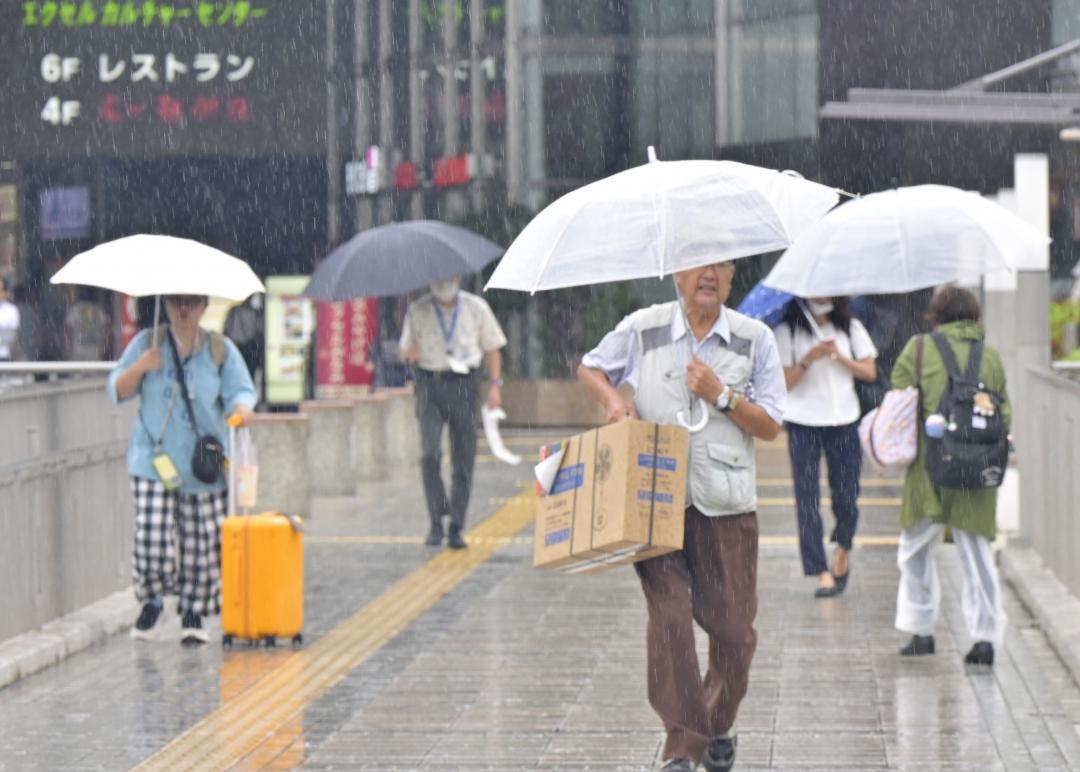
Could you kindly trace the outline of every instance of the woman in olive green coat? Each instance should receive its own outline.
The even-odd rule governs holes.
[[[908,341],[892,372],[892,387],[919,386],[921,393],[918,457],[905,474],[898,559],[901,576],[897,602],[896,628],[913,636],[899,652],[908,657],[934,653],[933,629],[940,606],[940,590],[935,563],[930,553],[949,525],[960,554],[964,576],[962,605],[968,630],[975,644],[964,660],[970,664],[993,665],[993,645],[1001,645],[1006,619],[1002,606],[999,582],[990,544],[996,534],[996,488],[965,490],[937,488],[926,470],[927,447],[922,422],[936,412],[948,382],[947,368],[933,340],[929,336],[917,336]],[[978,301],[971,292],[957,287],[944,286],[932,298],[928,315],[935,329],[947,339],[962,372],[966,366],[973,342],[983,338]],[[985,346],[979,374],[986,387],[1003,397],[1002,411],[1007,428],[1011,418],[1003,367],[996,351]],[[920,376],[919,359],[920,337],[922,351]]]

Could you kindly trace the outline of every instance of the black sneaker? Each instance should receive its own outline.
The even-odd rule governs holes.
[[[737,738],[733,735],[726,735],[713,738],[707,747],[701,763],[706,772],[729,772],[734,766],[737,742]]]
[[[899,650],[899,654],[906,657],[930,655],[935,654],[935,641],[933,636],[925,636],[913,635],[909,643]]]
[[[661,767],[660,772],[694,772],[698,766],[689,759],[683,758],[672,758]]]
[[[160,632],[164,608],[162,602],[158,599],[153,599],[143,604],[139,617],[130,633],[132,638],[140,640],[154,640]]]
[[[208,634],[202,625],[202,617],[192,611],[188,611],[183,615],[182,622],[182,630],[181,641],[182,645],[189,646],[208,643]]]
[[[461,528],[454,526],[450,526],[449,533],[447,541],[448,547],[455,550],[466,549],[468,545],[461,534]]]
[[[430,546],[439,546],[442,542],[444,533],[441,524],[433,523],[425,540],[425,545]]]
[[[992,643],[985,641],[980,641],[975,643],[964,659],[965,664],[981,666],[993,666],[994,662],[994,649]]]

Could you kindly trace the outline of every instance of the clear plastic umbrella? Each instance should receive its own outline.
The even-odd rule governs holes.
[[[839,201],[836,190],[804,179],[799,175],[728,161],[689,160],[685,161],[654,161],[587,185],[560,198],[538,214],[509,247],[485,288],[536,291],[634,279],[663,277],[690,268],[784,249]]]
[[[664,277],[684,270],[783,249],[838,202],[837,190],[806,180],[799,175],[728,161],[658,161],[649,147],[650,162],[579,188],[552,203],[535,217],[509,247],[484,289],[510,289],[530,292],[635,279]],[[679,421],[693,432],[702,429],[709,417],[702,400],[698,400],[701,416],[695,424],[682,412]]]
[[[783,255],[762,284],[801,297],[903,293],[954,281],[969,281],[990,272],[1012,268],[1027,255],[1045,249],[1050,239],[1007,209],[979,195],[948,186],[922,185],[870,194],[838,207],[806,231]]]

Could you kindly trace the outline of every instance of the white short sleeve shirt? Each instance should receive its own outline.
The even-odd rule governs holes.
[[[462,361],[471,370],[479,369],[485,353],[505,347],[507,340],[489,305],[482,297],[459,290],[456,309],[447,309],[437,304],[432,294],[426,293],[411,304],[408,308],[399,345],[403,350],[416,343],[420,346],[419,368],[439,373],[450,368],[449,357]]]
[[[789,392],[784,414],[784,421],[809,426],[841,426],[857,422],[860,417],[860,408],[854,386],[854,377],[849,370],[836,361],[823,357],[813,362],[801,379]],[[830,321],[821,326],[822,335],[835,337],[838,351],[846,357],[856,360],[878,357],[878,352],[864,326],[858,319],[852,318],[850,325],[850,336],[835,327]],[[819,341],[803,328],[796,326],[793,335],[790,327],[786,323],[773,328],[781,361],[783,367],[794,367]]]

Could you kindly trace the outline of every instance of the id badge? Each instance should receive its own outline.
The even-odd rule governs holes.
[[[152,459],[152,464],[162,483],[166,490],[174,490],[180,487],[182,481],[178,471],[170,457],[164,453],[160,453]]]

